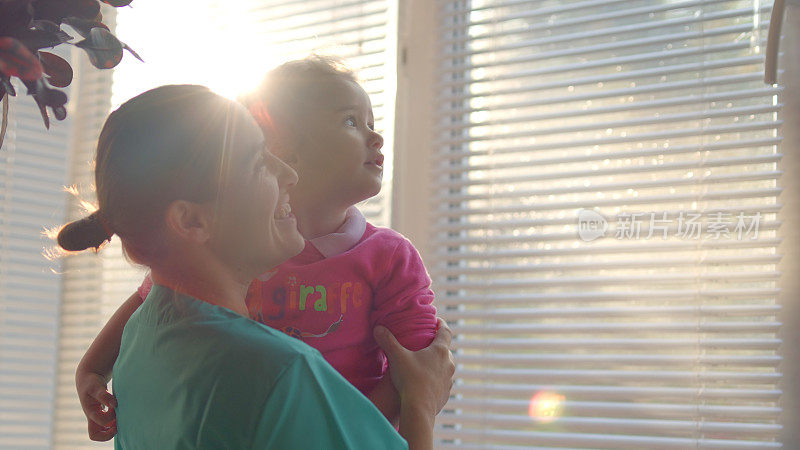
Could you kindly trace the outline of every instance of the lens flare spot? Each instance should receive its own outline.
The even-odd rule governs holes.
[[[74,184],[70,186],[63,186],[63,190],[68,193],[76,197],[79,197],[79,193],[77,185]]]
[[[62,226],[55,226],[51,227],[44,227],[41,233],[43,236],[47,238],[52,240],[56,240],[58,234],[62,228]]]
[[[85,200],[80,200],[80,204],[82,209],[87,213],[92,213],[94,212],[99,208],[94,204]]]
[[[556,393],[545,391],[541,391],[533,395],[530,401],[529,408],[529,416],[533,419],[541,423],[549,423],[555,421],[561,414],[564,407],[565,396]]]

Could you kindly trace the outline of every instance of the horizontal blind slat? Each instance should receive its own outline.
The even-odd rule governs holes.
[[[451,8],[439,10],[439,14],[444,20],[453,16],[463,15],[473,12],[511,6],[518,6],[527,4],[539,6],[539,2],[534,0],[519,0],[515,1],[507,1],[487,3],[482,5],[479,4],[475,5],[470,4],[468,8],[463,8],[464,4],[453,2],[447,2]],[[551,6],[536,8],[528,12],[533,18],[537,15],[541,16],[578,10],[621,3],[630,0],[589,0],[587,1],[568,3],[564,3],[557,6]]]
[[[540,353],[534,354],[508,354],[494,353],[492,354],[459,354],[457,358],[457,364],[478,365],[499,365],[507,367],[524,366],[531,368],[546,366],[550,367],[568,365],[593,365],[597,364],[610,365],[649,366],[664,365],[672,367],[677,366],[695,365],[712,366],[716,365],[727,366],[743,366],[748,368],[771,367],[777,367],[781,361],[780,356],[732,356],[710,355],[701,356],[691,355],[640,355],[618,354],[574,355]]]
[[[780,306],[773,304],[763,304],[743,305],[730,305],[667,306],[625,307],[581,307],[521,308],[505,308],[457,310],[444,310],[440,312],[441,316],[448,320],[457,320],[467,318],[479,318],[487,320],[508,319],[523,319],[565,317],[577,318],[633,316],[637,315],[651,317],[694,315],[701,316],[724,316],[751,315],[755,317],[766,315],[776,315],[780,310]]]
[[[588,276],[584,277],[570,276],[555,277],[550,279],[535,279],[531,278],[519,279],[503,279],[488,281],[437,281],[436,286],[444,290],[463,289],[524,289],[550,287],[623,285],[630,286],[669,285],[692,283],[722,282],[726,280],[735,279],[741,282],[775,281],[781,276],[780,272],[774,271],[750,272],[726,271],[720,271],[713,273],[686,273],[619,276]]]
[[[528,428],[535,424],[543,422],[557,426],[567,426],[571,429],[582,432],[599,432],[613,434],[617,433],[664,436],[672,434],[715,433],[723,433],[729,438],[742,438],[746,439],[755,435],[774,436],[782,430],[782,426],[774,423],[755,423],[678,420],[638,419],[594,418],[574,417],[542,418],[505,414],[492,414],[492,415],[465,413],[457,416],[451,415],[444,415],[437,417],[437,425],[450,425],[465,424],[480,425],[489,424],[502,427],[523,427]]]
[[[777,112],[783,105],[776,105],[747,106],[736,108],[727,108],[719,110],[709,110],[685,113],[658,115],[660,116],[633,119],[617,120],[558,127],[549,127],[545,129],[535,129],[517,132],[500,133],[490,136],[484,136],[478,135],[460,138],[446,138],[435,140],[436,145],[450,145],[468,142],[479,142],[487,140],[494,140],[562,134],[601,129],[601,130],[625,127],[633,127],[657,124],[667,124],[671,122],[693,121],[712,118],[751,115]]]
[[[499,230],[506,228],[527,228],[557,225],[575,225],[576,217],[564,217],[549,218],[497,219],[489,221],[485,220],[474,220],[464,223],[454,223],[440,220],[436,223],[437,234],[441,235],[456,231],[468,232],[472,230],[490,229]],[[745,204],[740,206],[730,207],[710,207],[702,211],[708,214],[714,213],[729,214],[734,217],[741,213],[747,216],[752,216],[757,213],[768,214],[777,212],[780,208],[781,204],[763,204],[759,205]],[[670,218],[675,218],[682,212],[686,213],[686,210],[664,209],[660,213],[665,213]],[[439,253],[437,257],[447,256],[447,253]],[[769,221],[777,224],[781,221]]]
[[[777,351],[781,341],[775,338],[717,338],[705,337],[701,339],[674,338],[670,339],[660,338],[615,338],[586,337],[582,338],[505,338],[501,339],[491,338],[472,339],[468,338],[460,338],[453,341],[453,348],[476,349],[504,349],[525,350],[542,349],[553,350],[557,349],[568,350],[578,348],[587,349],[628,350],[632,349],[649,350],[653,348],[666,349],[725,349],[748,350],[762,350]]]
[[[591,184],[582,186],[558,188],[522,189],[509,192],[478,194],[463,194],[459,195],[445,194],[439,194],[433,198],[432,202],[440,201],[455,202],[474,200],[494,200],[506,198],[550,195],[554,195],[635,189],[649,189],[659,187],[694,186],[750,181],[767,180],[773,180],[781,177],[782,171],[769,171],[749,173],[741,173],[729,175],[703,175],[696,177],[667,178],[654,181],[624,182],[601,184]],[[775,155],[771,155],[767,158],[773,159]]]
[[[263,7],[259,8],[253,8],[250,13],[257,14],[261,11],[276,12],[279,14],[269,15],[258,14],[259,20],[276,20],[297,17],[306,14],[325,12],[332,12],[338,9],[347,8],[353,6],[365,5],[374,3],[379,4],[383,2],[372,0],[356,0],[340,2],[332,6],[329,0],[325,0],[321,3],[326,6],[315,6],[315,2],[307,0],[301,3],[294,0],[281,3],[274,1]],[[300,6],[309,8],[287,10],[285,7],[290,6]]]
[[[452,394],[479,397],[514,398],[528,398],[539,392],[546,392],[557,393],[575,399],[590,399],[607,401],[622,400],[655,400],[674,402],[684,402],[702,400],[708,401],[721,399],[775,402],[780,398],[781,391],[777,389],[737,388],[721,388],[704,386],[696,387],[611,386],[598,385],[554,384],[527,384],[523,383],[511,384],[494,383],[488,384],[467,383],[462,380],[453,387]]]
[[[724,27],[703,27],[698,31],[677,33],[658,36],[625,40],[616,40],[609,43],[590,45],[579,47],[571,47],[550,51],[537,52],[533,54],[504,58],[496,56],[498,52],[493,51],[491,62],[457,65],[451,68],[452,71],[469,70],[506,65],[510,65],[571,56],[589,54],[604,51],[608,52],[639,47],[647,48],[656,44],[675,42],[694,39],[707,38],[728,34],[739,34],[752,30],[752,25],[747,24]],[[771,7],[763,7],[761,12],[768,12]],[[768,22],[763,22],[760,26],[764,28],[768,27]]]
[[[596,38],[603,36],[614,36],[637,31],[651,31],[655,29],[706,22],[728,18],[743,16],[750,16],[754,13],[752,8],[741,8],[743,9],[727,10],[696,16],[680,17],[663,20],[604,28],[593,30],[575,32],[524,40],[517,42],[469,51],[458,50],[448,51],[447,46],[453,43],[453,40],[440,40],[440,56],[449,58],[470,56],[497,51],[520,49],[538,45],[561,43],[567,43],[581,39]],[[461,42],[473,44],[477,41],[485,39],[489,37],[500,38],[508,36],[508,32],[493,34],[484,34],[468,38]],[[770,9],[764,6],[764,12]]]
[[[590,154],[577,156],[573,155],[533,159],[525,162],[526,167],[535,167],[549,165],[618,159],[665,155],[667,150],[663,148],[653,148],[641,150],[631,150],[611,152],[594,152]],[[670,146],[667,153],[673,156],[686,153],[702,152],[711,152],[719,150],[726,150],[763,147],[777,145],[782,139],[774,137],[756,139],[729,140],[706,144]],[[440,174],[451,174],[492,169],[500,169],[518,167],[521,162],[512,162],[506,163],[494,162],[486,164],[452,165],[441,163],[436,167],[436,172]]]
[[[752,373],[703,371],[627,370],[573,370],[501,369],[471,370],[458,368],[456,372],[457,377],[467,380],[486,380],[526,382],[534,378],[544,383],[565,382],[576,382],[580,383],[593,382],[601,383],[606,382],[618,383],[625,382],[644,382],[664,384],[681,383],[715,382],[725,380],[730,383],[749,383],[770,385],[778,382],[782,375],[776,372]],[[693,411],[697,408],[701,408],[704,415],[720,417],[744,416],[749,417],[773,417],[780,412],[779,408],[758,408],[743,406],[723,407],[719,406],[687,405],[687,410]],[[621,403],[618,408],[595,406],[587,409],[586,413],[604,414],[613,409],[620,411],[637,409],[641,404]],[[669,410],[653,407],[652,414],[666,415]],[[449,407],[461,407],[458,400],[450,400]]]
[[[626,64],[641,63],[664,59],[695,56],[713,53],[720,53],[746,49],[750,47],[750,43],[740,42],[710,45],[702,48],[691,47],[683,49],[642,53],[633,55],[612,57],[584,63],[577,63],[523,70],[519,70],[505,74],[472,78],[470,82],[492,81],[492,82],[566,72],[583,71],[609,66],[617,66]],[[466,83],[464,79],[456,81],[442,81],[437,84],[439,88],[462,86]],[[455,66],[444,71],[443,75],[453,72],[464,71],[464,67]]]
[[[717,298],[724,298],[739,301],[754,299],[773,298],[781,291],[777,288],[768,289],[758,288],[716,289],[701,288],[692,290],[684,289],[610,291],[594,291],[586,290],[577,292],[537,293],[511,294],[467,295],[456,298],[446,297],[436,301],[445,306],[463,305],[464,306],[510,304],[532,305],[538,310],[542,309],[535,305],[539,303],[561,302],[578,303],[628,301],[643,298],[647,298],[654,301],[673,300],[700,301]],[[714,308],[714,306],[702,305],[699,308]],[[545,308],[543,314],[548,313]]]
[[[462,251],[459,256],[463,259],[490,259],[514,257],[532,257],[576,255],[600,255],[649,252],[669,252],[698,251],[723,248],[728,249],[734,248],[738,249],[768,247],[776,246],[781,242],[781,238],[768,238],[756,240],[743,240],[727,239],[661,243],[647,242],[645,246],[640,243],[635,244],[597,245],[589,245],[582,247],[569,247],[542,249],[508,250],[499,250],[479,252],[471,251]],[[455,253],[438,253],[438,258],[454,257]],[[439,244],[446,245],[447,240],[440,240]]]
[[[634,15],[642,15],[673,10],[690,8],[700,6],[707,6],[716,3],[725,2],[730,0],[691,0],[689,1],[682,1],[672,2],[665,4],[654,4],[638,8],[626,8],[616,11],[605,13],[587,15],[579,18],[563,20],[552,23],[543,23],[537,28],[542,29],[552,29],[559,27],[571,26],[589,23],[592,20],[598,21],[612,19],[619,19]],[[510,16],[495,18],[479,21],[472,21],[450,27],[446,26],[440,28],[444,31],[461,28],[466,26],[487,25],[496,25],[502,22],[511,21],[518,21],[519,19],[536,17],[540,15],[540,11],[535,10],[524,13],[516,13]]]
[[[712,71],[716,69],[728,69],[743,66],[755,65],[763,62],[763,58],[759,56],[744,56],[732,58],[722,58],[700,63],[688,63],[660,66],[650,68],[607,74],[599,74],[595,76],[575,77],[568,76],[553,80],[531,84],[519,79],[514,87],[501,88],[488,91],[474,88],[469,90],[458,90],[454,88],[466,86],[466,81],[455,81],[444,83],[443,86],[452,88],[439,91],[437,97],[438,112],[448,112],[455,114],[472,111],[471,107],[466,107],[456,102],[491,95],[501,96],[510,94],[529,93],[539,91],[560,88],[575,87],[585,85],[623,80],[671,75],[689,72],[706,71]],[[724,78],[720,76],[719,82],[757,80],[756,74],[748,72],[730,76],[736,78]],[[666,83],[664,91],[680,82]],[[469,86],[481,85],[481,80],[474,80]],[[513,106],[517,103],[509,103]]]
[[[619,334],[626,333],[630,334],[641,333],[647,334],[658,332],[663,334],[670,333],[772,333],[777,332],[780,326],[780,322],[771,321],[757,322],[743,322],[696,320],[689,323],[679,322],[657,322],[653,321],[645,322],[581,322],[548,324],[536,323],[505,323],[485,322],[474,325],[458,325],[453,327],[456,332],[472,335],[517,335],[525,333],[530,334],[601,334],[614,333]]]
[[[749,450],[776,449],[783,448],[779,442],[762,442],[746,440],[741,441],[718,439],[664,438],[665,437],[609,435],[581,433],[520,432],[515,430],[497,430],[489,429],[478,431],[466,429],[456,430],[445,428],[436,428],[435,437],[442,439],[459,439],[459,442],[474,440],[481,443],[486,441],[527,445],[532,442],[542,445],[553,445],[573,447],[583,447],[608,449],[631,448],[652,448],[684,450],[688,448],[728,450]]]
[[[629,205],[652,205],[664,203],[695,202],[704,202],[718,200],[771,197],[776,197],[782,192],[782,188],[763,188],[761,189],[749,189],[738,191],[723,191],[682,194],[642,196],[633,196],[622,198],[582,200],[567,202],[548,202],[535,205],[505,206],[467,209],[452,207],[447,210],[438,210],[433,213],[433,218],[448,217],[461,217],[490,214],[555,210],[578,210],[591,206],[596,208]]]
[[[512,124],[523,122],[532,122],[550,120],[569,117],[576,117],[636,110],[678,106],[683,105],[759,97],[766,95],[776,95],[784,90],[779,87],[733,91],[711,94],[694,95],[657,100],[640,101],[619,105],[581,109],[566,110],[544,114],[532,115],[519,115],[510,118],[486,121],[473,121],[468,124],[461,124],[445,125],[439,128],[443,131]],[[621,89],[614,93],[607,91],[577,96],[545,98],[540,100],[514,104],[512,108],[539,106],[558,104],[565,101],[581,101],[654,92],[661,92],[666,89],[661,86],[645,86],[643,87]],[[669,89],[702,87],[707,85],[701,82],[684,82],[670,85]],[[494,105],[486,108],[496,112],[502,109],[508,105]],[[475,112],[479,109],[474,109],[469,112]]]
[[[639,133],[617,137],[605,137],[576,140],[561,141],[550,143],[476,150],[464,151],[448,151],[437,154],[436,162],[443,160],[452,160],[456,158],[491,155],[501,155],[580,147],[587,147],[635,142],[646,142],[656,140],[664,140],[689,136],[703,136],[730,133],[741,133],[750,131],[771,130],[783,124],[781,120],[775,121],[762,121],[749,123],[678,129],[680,130]]]

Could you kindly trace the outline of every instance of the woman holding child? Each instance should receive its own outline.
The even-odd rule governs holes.
[[[80,370],[77,377],[82,400],[95,439],[116,435],[116,448],[432,448],[433,419],[448,398],[454,367],[448,349],[451,331],[443,324],[429,346],[415,353],[405,349],[385,327],[376,327],[375,340],[386,353],[391,377],[376,378],[370,389],[389,388],[377,397],[398,401],[399,436],[378,408],[327,363],[320,352],[293,337],[250,319],[246,298],[251,281],[304,250],[304,241],[291,210],[288,191],[298,183],[294,169],[270,153],[261,129],[245,108],[198,86],[162,86],[131,99],[109,116],[99,138],[96,162],[96,181],[99,209],[88,218],[65,226],[58,242],[70,251],[97,246],[117,233],[129,258],[150,268],[152,284],[145,301],[119,311],[97,339],[106,343],[86,353],[101,366],[113,363],[115,399],[105,392],[105,375]],[[367,139],[372,135],[358,128],[369,107],[356,102],[357,112],[343,121]],[[86,396],[111,407],[117,419],[87,406]],[[402,308],[431,304],[418,301]]]

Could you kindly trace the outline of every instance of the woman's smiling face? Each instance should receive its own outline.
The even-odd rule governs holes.
[[[294,170],[268,151],[260,128],[244,108],[237,105],[231,116],[230,136],[227,141],[220,178],[219,194],[215,207],[215,231],[211,243],[215,251],[226,260],[244,268],[255,266],[264,271],[277,265],[300,252],[305,245],[289,206],[289,189],[297,183],[297,175]]]

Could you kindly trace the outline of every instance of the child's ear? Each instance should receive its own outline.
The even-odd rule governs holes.
[[[208,205],[200,204],[182,200],[176,200],[169,205],[165,214],[165,219],[168,230],[181,239],[197,244],[204,244],[211,238],[212,232],[212,212]]]

